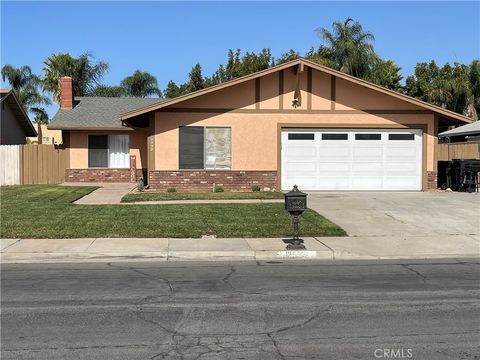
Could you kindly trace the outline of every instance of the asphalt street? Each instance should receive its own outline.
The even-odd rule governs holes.
[[[480,359],[480,267],[478,259],[425,261],[327,262],[296,262],[190,263],[32,264],[3,265],[1,275],[1,359],[334,359]]]

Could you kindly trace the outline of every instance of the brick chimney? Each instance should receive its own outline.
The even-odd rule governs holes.
[[[73,109],[74,96],[73,93],[73,81],[71,77],[66,76],[60,78],[60,109],[69,110]]]

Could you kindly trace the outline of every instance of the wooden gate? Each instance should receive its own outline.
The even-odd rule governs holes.
[[[57,184],[65,181],[65,171],[68,165],[68,150],[55,148],[55,145],[45,144],[40,145],[22,145],[22,184]]]

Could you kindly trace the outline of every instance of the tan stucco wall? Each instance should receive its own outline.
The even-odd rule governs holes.
[[[213,125],[232,126],[232,170],[277,170],[277,151],[278,137],[277,124],[301,125],[308,124],[312,127],[333,126],[354,128],[358,126],[370,125],[377,128],[396,126],[401,123],[407,127],[411,124],[424,124],[428,125],[427,144],[427,170],[434,170],[433,154],[435,138],[433,134],[433,115],[423,114],[415,114],[411,115],[403,114],[376,115],[370,114],[303,114],[299,113],[287,114],[235,113],[213,114],[183,113],[156,113],[155,155],[155,170],[178,170],[178,127],[186,125],[208,126]]]
[[[141,169],[145,167],[147,162],[146,157],[146,130],[126,131],[72,131],[70,133],[70,169],[84,169],[88,168],[88,135],[98,135],[121,134],[129,135],[130,155],[136,155],[136,165],[137,169]]]
[[[49,130],[46,125],[42,125],[41,127],[42,133],[42,137],[47,137],[49,138],[48,142],[44,141],[42,142],[45,144],[52,144],[52,139],[54,144],[62,144],[63,141],[62,136],[62,131],[60,130]],[[38,136],[36,137],[30,137],[26,138],[31,142],[34,143],[38,143]],[[33,126],[38,133],[38,124],[33,122]]]

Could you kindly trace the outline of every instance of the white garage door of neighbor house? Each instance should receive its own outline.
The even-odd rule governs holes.
[[[296,183],[301,190],[421,190],[422,184],[422,130],[410,129],[308,129],[284,129],[282,133],[281,170],[282,190],[290,190]]]

